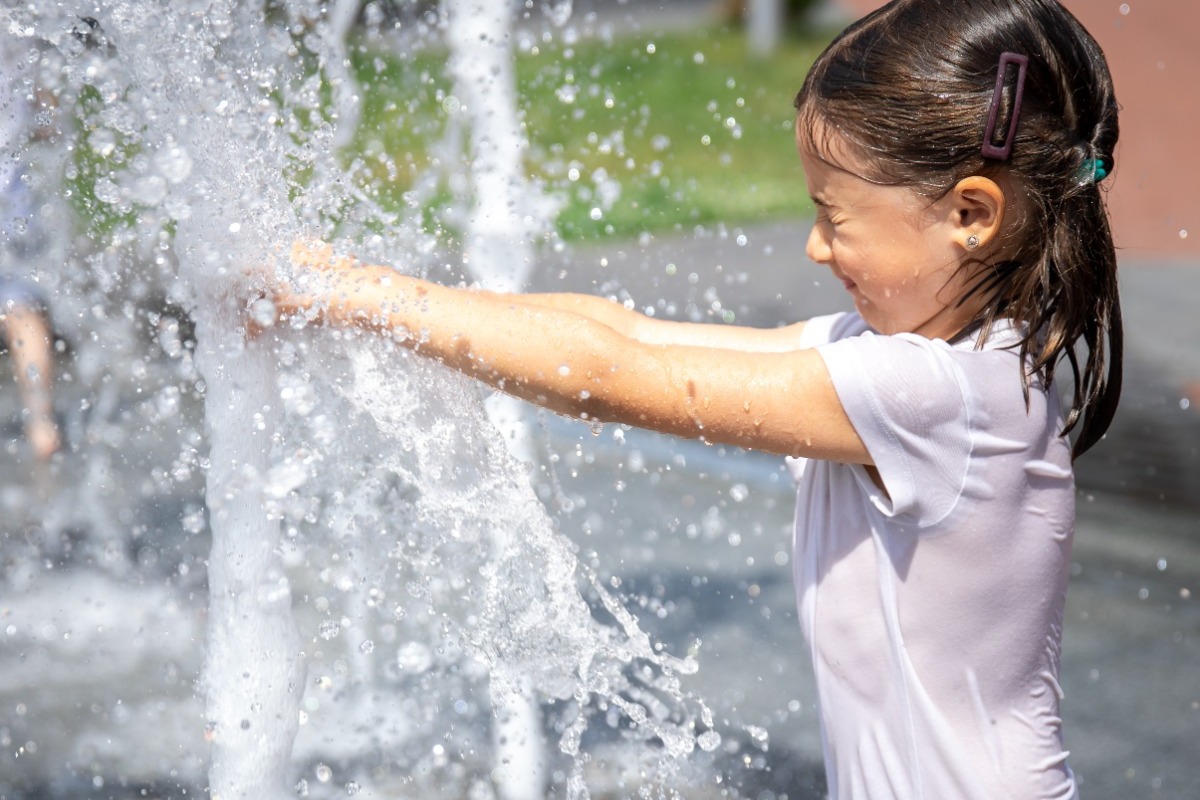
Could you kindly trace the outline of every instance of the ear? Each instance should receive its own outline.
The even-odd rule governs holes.
[[[952,216],[950,223],[952,241],[965,251],[977,252],[995,239],[999,233],[1004,219],[1006,200],[1004,192],[996,182],[983,176],[972,176],[960,180],[952,189],[949,197]],[[970,247],[968,241],[972,236],[977,237],[976,247]]]

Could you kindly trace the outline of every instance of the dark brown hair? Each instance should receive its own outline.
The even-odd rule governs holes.
[[[971,329],[982,329],[981,342],[998,318],[1010,318],[1025,327],[1019,345],[1026,393],[1034,376],[1051,386],[1057,366],[1066,359],[1073,377],[1073,396],[1063,435],[1081,423],[1072,452],[1076,458],[1103,437],[1115,413],[1122,382],[1122,331],[1116,272],[1116,257],[1100,183],[1092,178],[1096,160],[1110,174],[1118,135],[1118,109],[1108,68],[1100,47],[1078,21],[1055,0],[895,0],[847,28],[815,62],[796,98],[799,137],[814,153],[829,153],[828,136],[838,136],[862,157],[872,174],[861,176],[875,183],[907,186],[933,201],[945,195],[963,178],[977,174],[1004,181],[1010,197],[998,249],[1003,259],[964,264],[978,271],[968,295],[983,294],[987,302]],[[1004,161],[983,157],[981,147],[996,83],[1000,55],[1006,51],[1024,55],[1029,62],[1011,157]],[[1008,70],[996,130],[1007,132],[1015,93],[1015,70]],[[1077,351],[1081,339],[1087,357]]]

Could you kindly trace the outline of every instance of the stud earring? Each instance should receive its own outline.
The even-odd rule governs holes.
[[[966,246],[969,250],[973,250],[977,248],[979,244],[979,239],[977,235],[972,234],[967,237],[966,242]]]

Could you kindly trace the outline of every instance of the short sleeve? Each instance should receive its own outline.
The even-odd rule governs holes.
[[[815,317],[806,322],[800,338],[800,347],[805,348],[817,347],[849,336],[855,336],[867,330],[867,325],[857,313],[840,312],[832,314]]]
[[[846,413],[867,448],[888,492],[881,493],[863,469],[857,475],[879,510],[892,518],[903,518],[922,527],[936,523],[952,510],[962,492],[971,454],[970,423],[966,395],[949,345],[914,335],[883,336],[869,331],[818,347]]]

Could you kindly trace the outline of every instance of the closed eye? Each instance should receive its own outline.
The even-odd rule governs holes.
[[[828,224],[837,227],[841,220],[835,217],[834,211],[827,206],[818,206],[815,217],[815,224]]]

